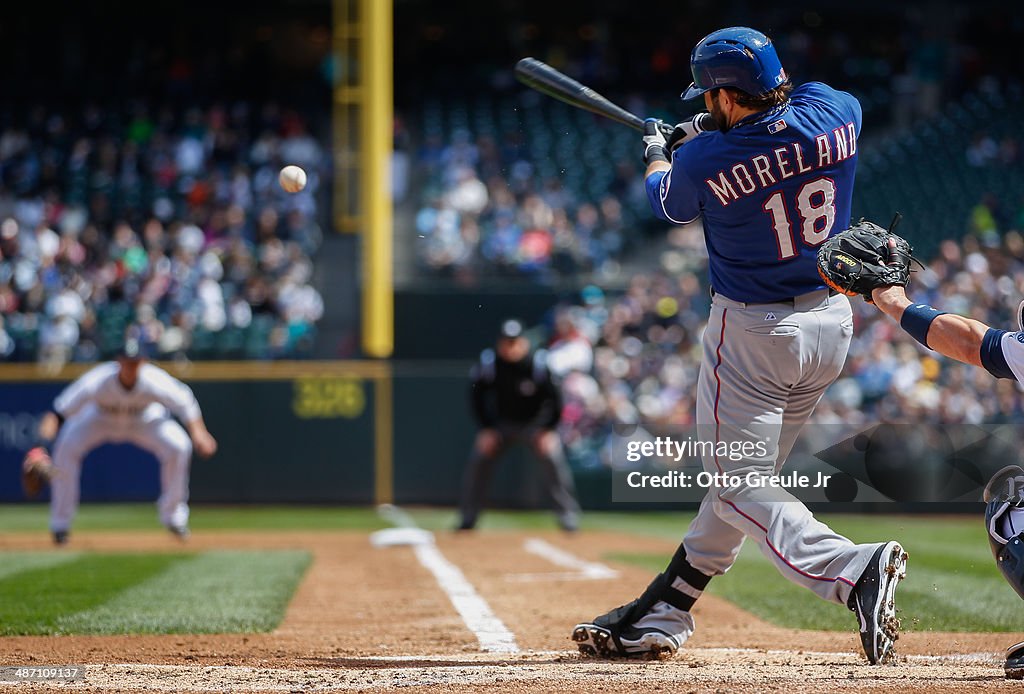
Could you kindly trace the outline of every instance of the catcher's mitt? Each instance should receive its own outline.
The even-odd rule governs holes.
[[[818,271],[826,284],[837,291],[850,296],[862,295],[868,303],[872,302],[872,289],[889,286],[906,286],[909,281],[913,249],[905,239],[873,223],[863,220],[826,240],[818,250]]]
[[[49,483],[52,476],[52,461],[46,450],[41,447],[35,447],[28,451],[23,460],[21,481],[23,490],[26,497],[31,499],[37,497]]]

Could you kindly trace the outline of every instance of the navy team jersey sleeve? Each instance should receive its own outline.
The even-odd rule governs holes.
[[[672,170],[653,173],[644,181],[649,201],[653,212],[659,218],[672,223],[683,224],[691,222],[700,215],[700,202],[697,189],[693,186],[682,167],[673,166]]]
[[[997,378],[1015,379],[1020,382],[1024,382],[1024,332],[1011,332],[990,328],[986,333],[982,341],[980,356],[983,367]]]
[[[669,222],[684,223],[701,216],[708,253],[710,285],[721,294],[738,301],[756,303],[783,301],[824,287],[817,270],[817,249],[827,238],[849,226],[862,113],[858,101],[852,95],[812,81],[794,89],[788,102],[775,108],[743,118],[728,131],[708,131],[681,146],[673,154],[670,172],[653,174],[644,182],[653,214]]]

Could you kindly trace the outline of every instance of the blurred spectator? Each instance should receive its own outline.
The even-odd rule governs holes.
[[[27,131],[15,122],[0,130],[0,312],[0,355],[6,359],[49,361],[92,360],[111,355],[127,322],[139,322],[158,357],[295,357],[309,354],[317,322],[324,311],[321,297],[312,284],[312,257],[321,241],[316,198],[327,155],[299,117],[268,103],[259,111],[244,103],[154,113],[146,104],[135,103],[126,116],[89,107],[76,114],[35,114],[51,127]],[[285,195],[275,181],[283,163],[301,164],[310,176],[304,192]],[[40,155],[50,161],[45,177],[37,166]]]
[[[455,131],[451,146],[439,148],[435,138],[428,138],[417,162],[421,176],[426,177],[421,206],[415,218],[419,262],[431,271],[533,277],[546,282],[558,277],[568,277],[610,269],[607,261],[620,259],[628,244],[628,223],[618,196],[610,194],[600,197],[597,204],[587,202],[563,186],[561,179],[548,177],[541,185],[533,180],[532,167],[517,148],[499,149],[489,136],[481,136],[475,144],[466,130]],[[632,204],[648,204],[637,197]],[[632,172],[639,182],[639,171]]]
[[[583,290],[580,305],[555,307],[549,344],[551,371],[561,374],[564,403],[562,434],[571,457],[577,465],[620,465],[624,462],[607,455],[613,432],[626,430],[634,437],[685,435],[694,423],[694,395],[700,359],[700,341],[707,315],[704,262],[682,270],[635,276],[623,294],[609,300],[594,286]],[[987,423],[1024,423],[1024,396],[1015,383],[995,380],[921,347],[873,308],[854,298],[855,335],[843,374],[828,391],[813,415],[814,422],[834,425],[852,433],[873,421],[909,421],[944,426]],[[945,241],[926,271],[915,274],[914,295],[922,300],[1005,329],[1015,329],[1015,309],[1024,294],[1024,237],[1013,231],[996,244],[982,246],[970,235],[963,242]]]

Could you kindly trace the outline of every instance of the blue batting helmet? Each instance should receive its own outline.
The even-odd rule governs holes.
[[[745,27],[730,27],[713,32],[698,42],[691,54],[691,69],[694,81],[680,97],[685,100],[692,99],[714,88],[732,87],[755,96],[760,96],[782,85],[788,79],[770,39],[764,33]]]

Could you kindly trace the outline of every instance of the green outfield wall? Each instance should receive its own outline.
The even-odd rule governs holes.
[[[468,362],[393,365],[387,362],[353,361],[347,362],[201,363],[188,366],[164,365],[193,388],[220,449],[215,458],[193,462],[191,496],[197,502],[410,503],[453,504],[457,501],[463,467],[475,430],[468,410]],[[0,501],[22,501],[19,479],[20,457],[35,442],[32,432],[39,418],[64,386],[85,370],[75,365],[53,373],[31,365],[0,365]],[[155,498],[158,488],[156,460],[129,445],[102,446],[85,460],[82,479],[83,501],[147,500]],[[521,449],[509,452],[494,479],[493,502],[503,506],[528,507],[545,505],[537,467]]]
[[[217,503],[380,503],[454,505],[458,501],[463,469],[476,429],[468,408],[468,361],[313,361],[309,362],[208,362],[165,367],[192,387],[220,447],[213,459],[193,461],[191,494],[193,501]],[[822,427],[808,427],[808,442],[801,438],[786,464],[786,473],[834,473],[834,483],[826,489],[809,489],[794,493],[813,508],[855,512],[962,512],[976,510],[982,486],[993,472],[1018,459],[1019,430],[1011,425],[930,428],[911,425],[874,425],[836,445],[815,442],[813,434],[825,433]],[[75,365],[52,373],[33,365],[0,365],[0,502],[24,501],[20,485],[20,463],[25,451],[36,443],[35,428],[61,389],[88,367]],[[653,460],[615,473],[593,460],[573,460],[575,481],[584,509],[689,508],[697,506],[705,489],[628,489],[622,480],[635,469],[657,476],[673,469]],[[114,443],[91,452],[82,465],[82,501],[152,501],[160,490],[156,459],[131,445]],[[513,448],[500,463],[491,485],[490,504],[503,507],[538,508],[548,506],[539,467],[525,449]],[[612,437],[610,458],[621,465],[628,457],[618,447],[626,438]],[[699,458],[685,463],[690,473],[700,472]]]

